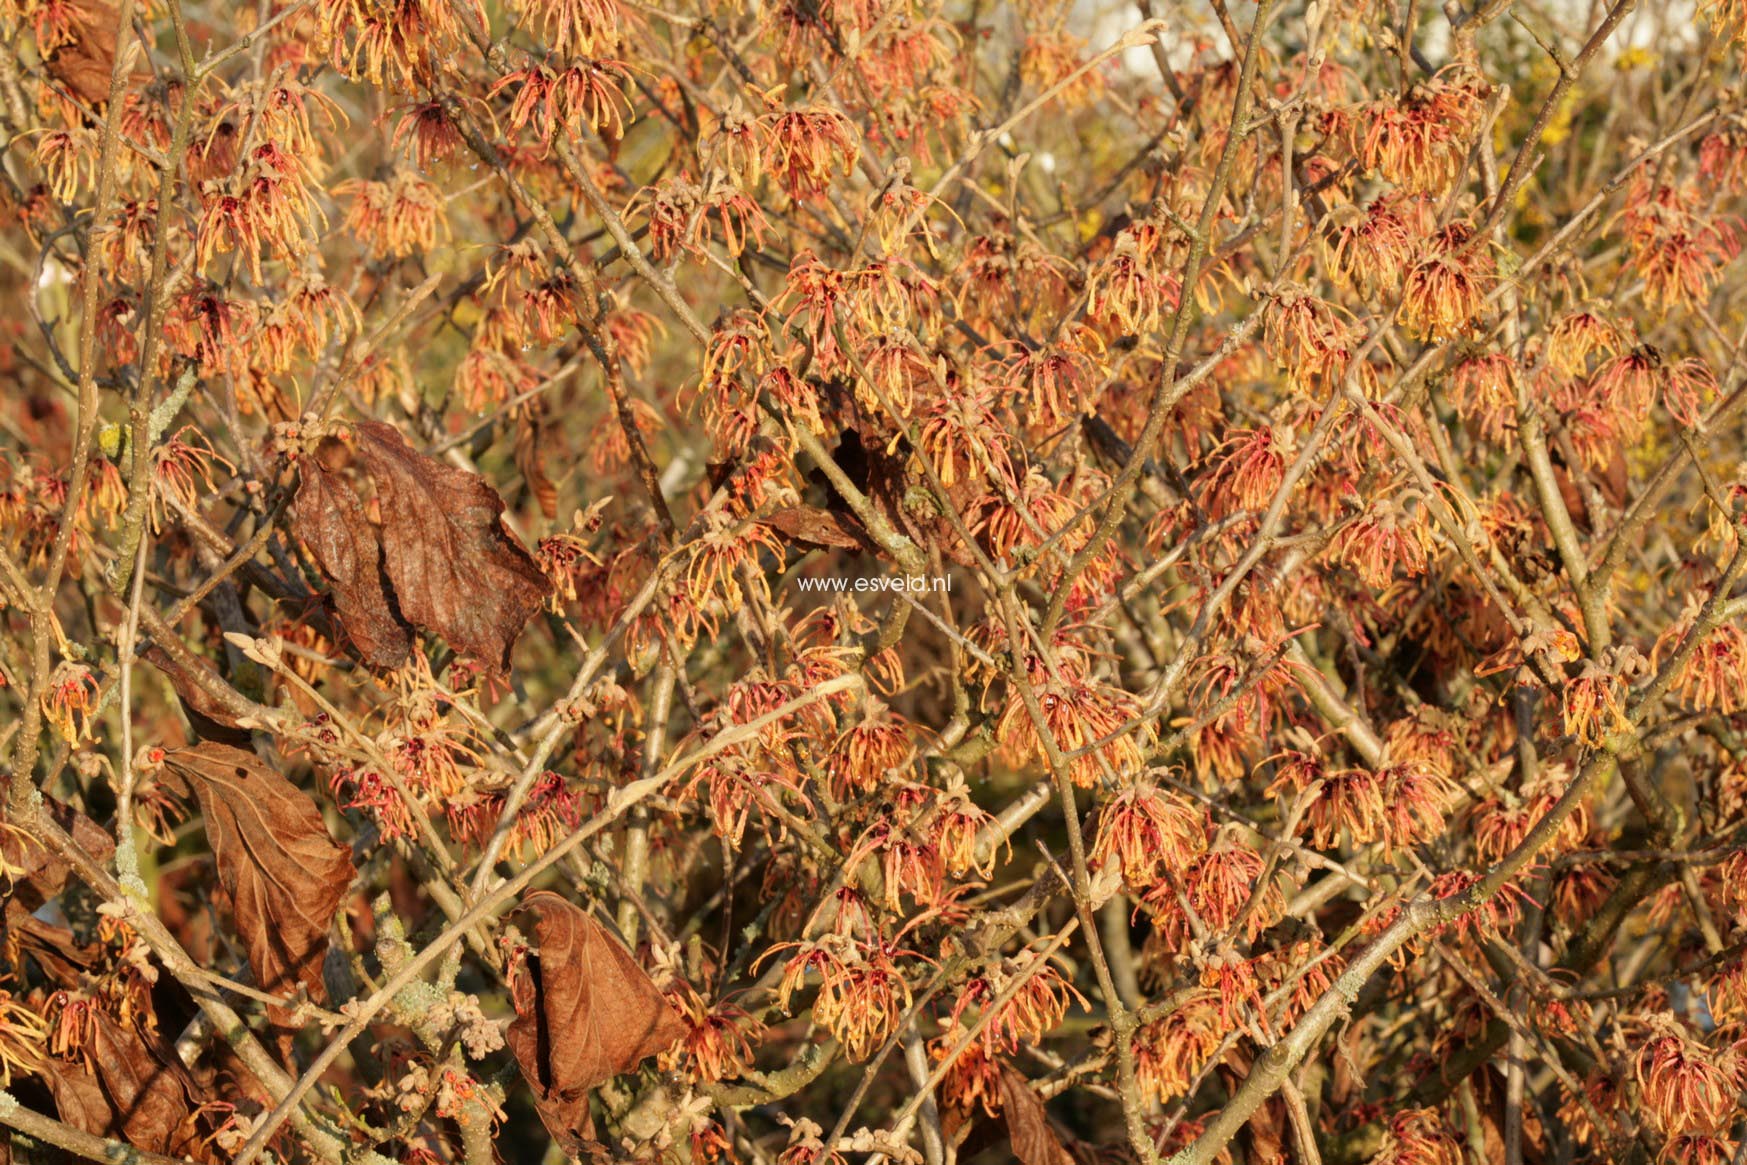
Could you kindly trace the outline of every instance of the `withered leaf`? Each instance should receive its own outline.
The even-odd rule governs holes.
[[[1064,1146],[1050,1125],[1044,1103],[1032,1089],[1024,1075],[1010,1065],[1002,1064],[1000,1076],[1002,1118],[1007,1126],[1014,1158],[1023,1165],[1074,1165],[1074,1159]]]
[[[103,0],[71,0],[69,6],[76,31],[71,42],[58,46],[45,61],[47,71],[88,105],[101,108],[108,101],[118,42],[119,10]]]
[[[161,647],[153,643],[142,656],[169,680],[183,706],[191,725],[200,738],[214,740],[239,747],[248,747],[251,738],[249,730],[242,726],[235,714],[213,695],[193,669],[198,667],[214,680],[222,682],[215,667],[205,661],[195,658],[191,666],[178,661]]]
[[[203,1162],[214,1160],[201,1119],[196,1082],[161,1038],[147,1036],[133,1025],[116,1020],[98,1008],[78,1060],[49,1059],[44,1073],[62,1121],[88,1133],[118,1139],[145,1151]]]
[[[6,912],[33,912],[62,891],[73,867],[63,856],[44,844],[25,829],[0,823],[0,863],[15,871],[7,887]],[[88,855],[100,863],[107,863],[113,855],[115,843],[107,831],[80,812],[51,797],[43,796],[43,811]]]
[[[378,532],[349,482],[319,454],[305,459],[292,511],[293,531],[306,544],[331,585],[335,615],[366,663],[390,669],[405,662],[411,646],[411,630],[394,601],[383,567],[383,554]]]
[[[506,671],[510,646],[545,598],[551,584],[526,551],[502,526],[503,499],[478,475],[444,464],[413,450],[390,425],[366,421],[355,426],[357,452],[374,484],[380,511],[383,558],[399,611],[414,626],[440,634],[454,649]]]
[[[798,542],[812,547],[827,548],[834,547],[873,552],[878,549],[852,514],[810,506],[802,505],[782,508],[772,512],[763,519],[763,524]]]
[[[549,520],[555,519],[557,514],[557,486],[548,473],[546,465],[547,429],[544,408],[530,407],[518,418],[514,447],[514,458],[530,493],[536,500],[543,515]],[[538,406],[537,402],[530,402],[531,406]]]
[[[684,1025],[622,943],[589,914],[555,893],[540,890],[522,899],[521,908],[534,914],[536,951],[530,953],[525,971],[511,983],[516,1016],[507,1030],[507,1041],[533,1091],[542,1121],[563,1150],[574,1155],[593,1138],[587,1092],[672,1044],[684,1033]]]
[[[243,939],[250,967],[262,991],[289,995],[300,983],[317,1002],[327,999],[321,972],[328,941],[329,925],[354,876],[349,849],[331,840],[316,804],[283,777],[269,769],[254,753],[211,741],[189,748],[166,754],[166,773],[185,782],[199,800],[220,881],[231,901],[237,931]]]
[[[16,913],[8,916],[0,931],[6,942],[6,951],[16,951],[17,959],[15,966],[21,967],[27,960],[34,963],[46,979],[62,988],[78,987],[85,976],[96,966],[101,953],[97,946],[79,943],[70,930],[44,921],[30,914]]]

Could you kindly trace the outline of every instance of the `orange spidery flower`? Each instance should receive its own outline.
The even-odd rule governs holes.
[[[90,719],[97,710],[96,701],[100,688],[89,667],[70,660],[63,660],[52,672],[39,700],[40,707],[45,720],[69,743],[76,743],[90,734]]]
[[[1562,794],[1569,779],[1569,771],[1561,764],[1547,764],[1539,779],[1521,789],[1515,798],[1508,800],[1496,795],[1476,803],[1468,815],[1478,856],[1490,863],[1497,862],[1523,842],[1536,824],[1551,812]],[[1543,856],[1548,859],[1580,847],[1590,828],[1590,813],[1586,803],[1580,803],[1561,825]]]
[[[743,582],[752,587],[764,604],[770,601],[768,579],[758,560],[759,551],[768,551],[780,562],[786,553],[784,544],[771,529],[761,523],[742,523],[718,511],[708,517],[704,533],[695,541],[686,573],[689,598],[700,607],[707,605],[711,597],[719,597],[727,612],[739,610],[744,601]]]
[[[736,95],[725,113],[704,131],[700,143],[700,151],[708,166],[719,169],[730,181],[744,191],[754,191],[763,172],[763,160],[770,147],[770,126],[750,112],[742,99]]]
[[[1211,518],[1219,520],[1241,509],[1261,513],[1268,507],[1284,480],[1289,455],[1293,452],[1291,432],[1269,428],[1231,430],[1205,457],[1206,473],[1197,480],[1199,502]]]
[[[1669,371],[1663,386],[1663,403],[1670,415],[1679,423],[1688,427],[1697,427],[1703,419],[1707,404],[1717,396],[1719,388],[1715,373],[1707,362],[1699,357],[1689,357],[1678,362]]]
[[[1065,81],[1083,66],[1087,45],[1083,39],[1060,31],[1027,36],[1022,49],[1019,66],[1021,80],[1041,92]],[[1106,81],[1101,69],[1093,68],[1082,72],[1059,92],[1058,100],[1069,109],[1082,107],[1096,101],[1104,92]]]
[[[1070,779],[1079,788],[1093,788],[1106,769],[1118,780],[1140,771],[1145,757],[1135,735],[1151,738],[1151,721],[1142,722],[1140,699],[1125,690],[1067,674],[1038,684],[1035,692],[1044,723],[1067,762]],[[1048,758],[1043,739],[1026,703],[1016,691],[1011,695],[995,730],[1006,758],[1017,767]]]
[[[1296,384],[1303,385],[1344,368],[1347,352],[1354,339],[1353,328],[1338,316],[1336,306],[1300,288],[1288,286],[1270,299],[1264,314],[1263,340],[1269,356]]]
[[[1747,182],[1747,130],[1736,123],[1711,131],[1701,140],[1698,153],[1700,175],[1708,184],[1738,193]]]
[[[862,959],[844,968],[840,988],[835,997],[838,1006],[832,1007],[828,1018],[815,1003],[815,1018],[830,1028],[841,1044],[850,1063],[861,1062],[880,1049],[894,1033],[903,1014],[913,1003],[911,988],[892,956],[901,953],[880,943],[864,951]]]
[[[1736,1143],[1724,1136],[1703,1133],[1680,1133],[1667,1138],[1656,1160],[1656,1165],[1732,1165],[1740,1158]]]
[[[466,145],[460,129],[440,101],[432,99],[403,105],[391,141],[393,149],[406,152],[420,169],[428,171],[447,160]],[[505,84],[502,80],[491,92]]]
[[[1350,769],[1327,772],[1320,759],[1303,753],[1287,752],[1276,759],[1278,777],[1268,790],[1270,796],[1286,789],[1309,799],[1303,814],[1312,847],[1319,849],[1331,849],[1338,845],[1344,831],[1356,846],[1367,844],[1382,837],[1387,826],[1388,814],[1382,787],[1375,774],[1366,769]]]
[[[777,813],[785,792],[796,798],[800,797],[800,774],[788,767],[774,765],[767,759],[756,759],[745,748],[724,751],[699,768],[691,787],[701,783],[708,786],[708,805],[712,829],[718,836],[737,849],[741,846],[746,828],[755,809],[760,813],[760,823],[767,836],[771,834],[770,820],[773,816],[778,822],[777,834],[787,832]]]
[[[788,111],[778,116],[770,128],[764,166],[776,177],[792,200],[802,202],[815,200],[831,185],[833,171],[851,172],[860,151],[849,123],[842,115],[826,107],[815,106],[805,109]]]
[[[772,305],[772,310],[792,295],[798,301],[790,318],[791,322],[802,321],[819,372],[828,373],[842,365],[842,355],[837,339],[838,326],[847,321],[843,315],[850,301],[851,284],[847,273],[829,268],[811,250],[799,252],[791,261],[783,294]]]
[[[1193,864],[1185,879],[1186,896],[1200,918],[1218,933],[1227,930],[1253,896],[1258,900],[1245,922],[1242,939],[1249,942],[1283,918],[1288,905],[1280,878],[1271,878],[1266,884],[1260,881],[1266,862],[1259,853],[1238,841],[1232,830],[1224,829],[1220,841]]]
[[[717,184],[704,199],[698,230],[700,244],[707,245],[713,237],[712,221],[719,223],[724,247],[730,257],[738,257],[751,245],[763,248],[764,232],[771,226],[759,204],[747,194],[727,184]]]
[[[1374,296],[1395,291],[1425,229],[1425,212],[1422,199],[1393,191],[1374,200],[1362,213],[1350,207],[1338,212],[1338,223],[1328,235],[1319,236],[1325,253],[1337,274],[1359,293]]]
[[[76,519],[88,527],[95,518],[113,527],[120,519],[125,511],[127,492],[120,468],[106,457],[95,457],[90,460],[85,497],[78,509]]]
[[[1738,957],[1725,964],[1711,975],[1706,983],[1706,998],[1711,1014],[1724,1023],[1738,1023],[1747,1017],[1747,959]],[[1738,870],[1737,876],[1743,876]]]
[[[1632,724],[1626,716],[1623,700],[1626,690],[1624,680],[1591,661],[1586,661],[1578,677],[1570,682],[1563,692],[1562,720],[1564,731],[1586,747],[1599,747],[1615,733],[1632,731]]]
[[[883,411],[880,401],[880,393],[896,412],[896,421],[907,420],[914,411],[919,386],[931,389],[937,382],[937,367],[927,357],[913,335],[905,327],[882,331],[865,339],[858,354],[871,385],[858,377],[855,386],[857,400],[870,415],[877,416]],[[876,384],[880,392],[873,391]]]
[[[91,1054],[88,1050],[97,1042],[100,1006],[98,1001],[85,994],[83,990],[71,991],[62,989],[50,995],[43,1007],[43,1020],[48,1030],[47,1049],[51,1055],[64,1060],[80,1060]]]
[[[1473,82],[1453,80],[1448,69],[1398,100],[1383,99],[1364,106],[1353,122],[1353,150],[1367,170],[1375,170],[1410,193],[1442,194],[1459,178],[1466,159],[1469,138],[1478,127],[1481,111],[1480,92]]]
[[[1736,42],[1747,42],[1747,4],[1740,0],[1700,0],[1698,7],[1708,20],[1714,34],[1726,40]]]
[[[777,1003],[786,1012],[792,1014],[791,1000],[804,986],[809,975],[818,974],[821,987],[813,1005],[817,1016],[834,1014],[840,1008],[847,964],[856,957],[856,943],[843,933],[828,932],[808,942],[787,942],[774,945],[758,962],[785,950],[792,950],[793,954],[786,960],[777,990]]]
[[[1056,429],[1069,418],[1077,416],[1096,399],[1099,388],[1096,352],[1101,352],[1102,345],[1095,331],[1078,326],[1056,343],[1036,348],[1019,347],[1004,361],[1000,372],[991,378],[996,383],[1013,386],[1024,402],[1027,424],[1033,428]]]
[[[1432,937],[1451,935],[1458,940],[1467,939],[1482,942],[1513,931],[1521,919],[1521,903],[1531,900],[1518,882],[1510,881],[1505,883],[1498,891],[1434,930]],[[1481,875],[1466,871],[1451,871],[1434,879],[1427,889],[1432,897],[1442,900],[1464,897],[1481,882]]]
[[[1389,1117],[1378,1152],[1371,1160],[1370,1165],[1463,1165],[1464,1159],[1460,1144],[1448,1130],[1437,1110],[1433,1108],[1402,1109]]]
[[[320,0],[319,39],[327,45],[331,64],[349,78],[367,78],[371,83],[411,90],[432,67],[433,61],[458,41],[463,29],[454,6],[441,0]],[[476,25],[489,27],[487,16],[478,0],[464,5]]]
[[[1711,630],[1695,648],[1687,654],[1676,674],[1672,689],[1673,694],[1692,708],[1732,716],[1747,708],[1747,634],[1735,622],[1723,622]],[[1652,667],[1659,672],[1665,660],[1671,658],[1690,634],[1698,612],[1696,598],[1679,619],[1658,640],[1651,657]]]
[[[1690,1034],[1670,1013],[1651,1016],[1633,1064],[1634,1076],[1642,1092],[1643,1105],[1665,1134],[1695,1133],[1712,1134],[1724,1132],[1738,1114],[1735,1102],[1741,1087],[1731,1071],[1714,1052]]]
[[[1143,890],[1160,882],[1162,874],[1180,879],[1207,847],[1207,812],[1181,795],[1166,792],[1143,780],[1121,791],[1100,810],[1097,833],[1090,856],[1092,864],[1101,868],[1114,864],[1120,871],[1127,887]]]
[[[1197,989],[1166,1016],[1148,1023],[1135,1034],[1134,1049],[1136,1078],[1143,1095],[1163,1104],[1183,1095],[1219,1047],[1230,1026],[1221,1020],[1217,993],[1206,989]]]
[[[665,994],[689,1029],[683,1039],[663,1055],[663,1064],[673,1071],[683,1062],[691,1065],[700,1081],[713,1083],[743,1075],[752,1066],[755,1047],[763,1040],[765,1027],[756,1017],[725,999],[709,1005],[690,985],[681,982]]]
[[[634,25],[636,14],[612,0],[512,0],[510,7],[533,27],[557,55],[564,57],[592,57],[616,44]]]
[[[368,246],[373,259],[402,258],[432,249],[448,232],[446,201],[439,188],[417,172],[403,169],[389,182],[353,180],[341,184],[332,191],[337,196],[350,196],[350,202],[343,222],[347,229]]]
[[[1110,252],[1092,271],[1087,290],[1089,315],[1114,323],[1118,334],[1139,334],[1157,327],[1163,313],[1177,310],[1179,288],[1174,274],[1156,270],[1131,231],[1125,230],[1118,237]]]
[[[1213,992],[1217,1002],[1217,1016],[1228,1030],[1241,1029],[1252,1014],[1256,1024],[1265,1034],[1270,1032],[1255,964],[1229,948],[1222,952],[1213,952],[1202,964],[1198,980],[1200,986]]]
[[[1058,968],[1037,951],[1024,949],[988,980],[989,998],[983,1006],[989,1017],[981,1033],[981,1041],[987,1054],[1016,1054],[1021,1045],[1040,1041],[1061,1024],[1072,1001],[1077,1001],[1082,1010],[1089,1010],[1089,1002],[1063,976]],[[1005,1001],[997,1005],[995,1001],[1016,981],[1019,985]],[[951,1019],[955,1022],[965,1001],[962,995]]]
[[[46,57],[63,47],[74,43],[92,27],[98,15],[98,11],[72,0],[39,0],[38,3],[8,3],[4,11],[10,24],[29,14],[39,53]]]
[[[990,845],[987,854],[978,860],[979,839],[997,827],[996,819],[973,801],[960,776],[954,776],[952,786],[936,795],[937,809],[929,828],[947,874],[954,877],[962,877],[975,873],[985,878],[993,876],[999,845]]]
[[[35,148],[35,162],[48,181],[48,189],[58,201],[70,204],[77,201],[80,191],[93,186],[98,158],[95,135],[83,127],[69,130],[50,130],[39,136]]]
[[[1449,398],[1461,419],[1474,426],[1481,440],[1495,444],[1516,427],[1520,379],[1517,363],[1505,352],[1489,352],[1470,355],[1456,362],[1448,372]]]
[[[1444,340],[1473,330],[1494,276],[1494,263],[1483,246],[1469,246],[1474,233],[1468,223],[1450,223],[1431,237],[1424,256],[1409,269],[1403,284],[1399,316],[1408,329],[1426,340]]]
[[[884,820],[868,831],[869,840],[857,852],[877,852],[880,858],[885,908],[896,916],[903,913],[902,897],[907,893],[919,907],[933,905],[941,900],[945,886],[945,871],[938,850],[931,841],[918,838]]]
[[[1010,497],[987,495],[969,525],[970,532],[981,537],[992,557],[998,561],[1012,561],[1018,548],[1039,546],[1076,516],[1079,507],[1061,493],[1039,467],[1031,464]],[[1071,556],[1091,538],[1091,522],[1081,522],[1055,542],[1064,557]]]
[[[1652,186],[1653,166],[1640,171],[1629,192],[1623,221],[1630,265],[1645,282],[1644,301],[1653,312],[1664,313],[1673,306],[1697,307],[1709,298],[1725,265],[1737,256],[1741,246],[1738,228],[1732,219],[1702,213],[1699,192],[1692,187]]]
[[[49,1030],[43,1019],[4,989],[0,989],[0,1087],[10,1087],[15,1071],[26,1077],[41,1072],[45,1065],[44,1048],[49,1036]]]
[[[955,301],[961,314],[968,319],[991,320],[1013,309],[1017,298],[1014,257],[1015,241],[1006,234],[974,236],[965,243],[953,277],[959,288]]]
[[[1000,1109],[999,1069],[980,1039],[972,1039],[961,1051],[941,1079],[942,1097],[947,1105],[961,1112],[970,1112],[978,1108],[988,1115],[996,1115]],[[929,1042],[927,1048],[931,1059],[938,1064],[965,1038],[965,1033],[959,1026],[947,1025],[939,1036]],[[987,983],[982,978],[976,978],[972,983]]]
[[[1379,770],[1375,777],[1381,787],[1386,809],[1384,841],[1386,851],[1398,847],[1411,848],[1441,835],[1447,823],[1446,816],[1457,797],[1457,789],[1447,776],[1436,769],[1422,764],[1400,763]]]
[[[957,382],[955,391],[943,393],[926,407],[918,433],[917,458],[927,458],[942,482],[949,489],[961,481],[976,481],[989,478],[1012,489],[1017,483],[997,415],[994,387],[981,379],[972,379],[969,383]]]
[[[1583,309],[1567,313],[1558,319],[1549,331],[1546,343],[1547,364],[1562,377],[1575,377],[1587,373],[1589,358],[1611,356],[1619,352],[1627,341],[1622,329],[1591,310]]]
[[[1392,500],[1383,500],[1338,530],[1330,544],[1330,555],[1355,571],[1366,586],[1379,590],[1387,588],[1399,574],[1409,579],[1424,575],[1433,544],[1424,506],[1416,507],[1411,513]]]
[[[544,142],[560,129],[575,137],[587,129],[614,141],[624,135],[625,117],[634,110],[624,91],[623,79],[630,76],[630,68],[625,62],[603,58],[556,69],[537,63],[505,74],[486,94],[491,98],[506,90],[514,92],[510,112],[510,125],[518,131],[528,127]]]
[[[350,790],[350,799],[342,804],[343,808],[364,810],[375,820],[383,836],[389,840],[410,836],[414,832],[413,809],[383,775],[371,769],[361,770],[345,767],[336,770],[330,778],[330,786],[337,795],[343,790]]]
[[[123,201],[110,224],[97,234],[96,239],[106,267],[122,282],[135,282],[145,273],[158,224],[158,204],[156,198]]]
[[[1606,409],[1629,419],[1633,430],[1647,418],[1653,404],[1663,396],[1669,379],[1669,369],[1658,350],[1652,346],[1640,345],[1605,362],[1597,371],[1592,383],[1592,390]]]
[[[839,736],[825,760],[833,795],[840,799],[872,792],[881,786],[892,773],[906,774],[914,768],[918,758],[905,721],[890,714],[879,701],[868,699],[863,719]]]
[[[195,426],[185,426],[154,450],[154,490],[151,511],[153,533],[161,531],[164,512],[157,501],[165,495],[176,498],[184,511],[198,512],[200,497],[217,491],[212,472],[219,464],[234,474],[235,466],[213,449],[205,436]]]

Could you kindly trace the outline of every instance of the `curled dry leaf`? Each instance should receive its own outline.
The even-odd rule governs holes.
[[[391,668],[405,661],[412,627],[438,634],[461,654],[474,656],[500,672],[507,669],[510,646],[547,595],[550,584],[535,562],[502,526],[503,501],[480,476],[441,463],[412,449],[392,427],[376,421],[356,424],[352,448],[374,488],[380,523],[370,521],[356,492],[342,474],[343,445],[331,441],[306,462],[293,516],[297,533],[307,543],[334,587],[335,610],[367,663]]]
[[[516,1017],[507,1030],[507,1041],[532,1089],[543,1123],[565,1152],[575,1154],[594,1137],[588,1106],[588,1091],[671,1045],[685,1033],[683,1023],[618,938],[585,911],[555,893],[539,891],[524,897],[521,908],[536,915],[535,948],[511,984]]]
[[[71,40],[54,48],[45,59],[46,71],[88,105],[101,106],[108,101],[118,42],[119,10],[104,0],[71,0],[68,7],[74,32]]]
[[[222,683],[221,677],[211,664],[196,657],[187,665],[178,661],[154,643],[144,652],[143,657],[168,679],[182,704],[192,726],[199,737],[243,748],[250,744],[250,733],[235,714],[210,692],[210,682]]]
[[[299,489],[291,512],[295,533],[307,546],[331,584],[334,613],[366,663],[391,669],[405,662],[411,645],[411,630],[394,602],[384,570],[379,532],[366,515],[362,502],[334,462],[343,451],[338,442],[327,442],[316,455],[303,460]]]
[[[1000,1075],[1002,1116],[1007,1126],[1014,1158],[1023,1165],[1074,1165],[1074,1159],[1063,1145],[1050,1124],[1045,1106],[1022,1074],[1010,1065],[1002,1064]]]
[[[536,500],[544,517],[552,521],[557,515],[557,485],[547,472],[546,453],[548,446],[548,424],[544,409],[537,400],[517,418],[514,448],[514,458],[530,493]]]
[[[776,509],[764,518],[764,524],[795,542],[811,548],[842,548],[874,553],[877,548],[853,514],[804,505]]]
[[[5,889],[6,914],[29,914],[61,893],[72,870],[70,863],[25,830],[0,821],[0,867],[9,873],[0,882]],[[96,861],[106,864],[114,854],[114,843],[107,831],[80,812],[51,797],[44,796],[43,805],[50,818]]]
[[[91,1134],[113,1138],[145,1151],[203,1162],[217,1160],[202,1123],[199,1086],[160,1036],[152,1036],[95,1008],[88,1037],[77,1059],[49,1058],[43,1071],[62,1121]]]
[[[480,476],[436,461],[413,450],[392,427],[378,422],[361,422],[356,428],[358,452],[374,483],[382,519],[382,545],[387,571],[403,616],[414,625],[438,633],[458,651],[476,657],[501,670],[507,669],[509,648],[546,596],[550,584],[533,559],[504,529],[501,518],[505,503]]]
[[[166,772],[185,783],[200,803],[220,882],[231,900],[236,927],[244,942],[249,964],[262,991],[288,995],[301,984],[317,1002],[327,999],[321,971],[328,943],[329,925],[354,875],[349,849],[331,840],[316,804],[278,773],[272,772],[251,752],[210,741],[166,754]]]

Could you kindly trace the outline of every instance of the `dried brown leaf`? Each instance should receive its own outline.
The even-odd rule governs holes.
[[[169,680],[182,704],[192,726],[198,737],[247,748],[251,738],[249,730],[243,726],[234,713],[215,697],[194,671],[196,666],[214,681],[222,682],[216,669],[210,663],[196,658],[192,666],[187,666],[172,657],[158,645],[152,644],[142,656]]]
[[[878,549],[852,514],[803,505],[779,509],[764,517],[764,524],[798,542],[809,546],[823,548],[837,547],[872,553]]]
[[[1050,1124],[1044,1103],[1032,1089],[1023,1074],[1011,1066],[1003,1064],[1000,1075],[1002,1117],[1008,1128],[1013,1155],[1023,1165],[1074,1165],[1074,1159],[1063,1145]]]
[[[117,1139],[145,1151],[203,1162],[216,1160],[202,1125],[196,1082],[160,1037],[149,1037],[131,1024],[118,1021],[99,1009],[94,1012],[90,1036],[76,1060],[49,1059],[44,1072],[62,1121],[91,1134]]]
[[[98,963],[102,952],[94,945],[80,943],[68,928],[49,923],[29,914],[15,913],[7,917],[0,934],[4,936],[8,950],[17,950],[16,966],[28,959],[35,963],[45,977],[60,988],[76,988]]]
[[[47,58],[45,66],[49,74],[68,88],[84,103],[96,107],[104,105],[108,100],[118,41],[119,11],[102,0],[71,0],[69,7],[76,32],[71,42],[57,47]]]
[[[331,459],[340,453],[337,441],[302,462],[299,489],[292,510],[293,531],[306,544],[332,586],[333,608],[342,626],[367,664],[391,669],[405,662],[411,647],[411,630],[390,593],[378,530],[365,513],[361,500]]]
[[[585,911],[555,893],[541,891],[528,895],[520,905],[538,918],[534,929],[536,948],[511,986],[517,1016],[507,1030],[507,1040],[532,1088],[542,1120],[564,1152],[575,1154],[594,1137],[587,1099],[590,1090],[668,1047],[684,1033],[683,1023],[621,942]]]
[[[4,890],[7,912],[31,913],[61,892],[73,868],[68,861],[24,829],[0,821],[0,866],[11,874],[0,877],[0,890]],[[89,818],[54,798],[45,796],[43,802],[45,812],[87,854],[100,863],[107,863],[113,855],[114,843],[108,832]]]
[[[211,741],[166,754],[166,772],[185,781],[200,802],[220,881],[230,899],[236,926],[258,985],[266,992],[288,994],[301,984],[317,1002],[327,998],[321,972],[330,923],[354,876],[349,849],[331,840],[315,802],[249,752]]]
[[[557,486],[547,472],[546,457],[548,442],[548,430],[543,409],[531,407],[518,418],[514,447],[514,458],[530,493],[535,499],[545,519],[552,520],[557,516]]]
[[[542,571],[502,525],[503,499],[478,475],[441,463],[412,449],[392,427],[378,422],[361,422],[355,428],[357,453],[374,483],[381,517],[381,542],[385,567],[401,615],[414,626],[440,634],[455,650],[506,671],[510,646],[546,597],[550,584]]]

